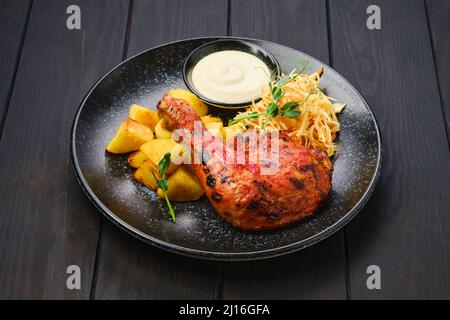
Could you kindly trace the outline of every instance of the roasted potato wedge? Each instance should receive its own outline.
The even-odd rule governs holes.
[[[133,179],[149,188],[150,189],[154,191],[156,191],[158,187],[155,179],[152,173],[152,171],[153,171],[158,179],[160,178],[157,167],[150,161],[149,160],[145,160],[138,169],[134,172],[133,177]]]
[[[168,189],[167,193],[169,200],[182,202],[187,201],[193,201],[199,199],[204,193],[199,182],[196,177],[190,172],[188,168],[184,166],[180,166],[168,179]],[[159,197],[163,198],[164,196],[162,190],[158,189],[157,193]]]
[[[196,96],[191,92],[187,90],[181,89],[173,89],[168,92],[168,94],[177,99],[181,99],[185,100],[190,104],[200,117],[205,115],[208,114],[208,107]]]
[[[218,122],[209,122],[205,124],[204,124],[207,130],[215,137],[219,139],[223,140],[223,135],[222,133],[223,125],[222,121]]]
[[[140,151],[135,151],[137,152],[133,152],[128,158],[128,162],[131,167],[135,168],[139,168],[144,161],[148,159],[145,155],[145,154]]]
[[[165,126],[165,123],[163,119],[162,119],[156,124],[155,129],[155,133],[158,139],[171,139],[172,135],[172,132],[168,130]]]
[[[202,116],[201,119],[204,125],[205,124],[212,122],[222,122],[222,119],[220,118],[209,115],[205,115],[207,116]]]
[[[155,139],[141,146],[140,151],[156,166],[157,166],[166,153],[170,152],[173,159],[176,153],[179,154],[182,150],[178,144],[171,139]],[[171,174],[180,166],[172,162],[166,172],[167,176]]]
[[[106,148],[107,151],[111,153],[118,154],[131,152],[139,149],[141,145],[153,139],[153,134],[152,130],[148,127],[136,121],[129,118],[126,118],[117,131],[115,135]]]
[[[244,133],[245,130],[238,124],[233,124],[235,125],[228,126],[223,128],[223,135],[226,141],[228,141],[235,136],[235,135]]]
[[[157,113],[155,111],[151,110],[139,105],[135,104],[133,104],[130,108],[130,109],[128,117],[140,123],[149,127],[153,130],[155,129],[155,126],[158,122],[160,120]]]

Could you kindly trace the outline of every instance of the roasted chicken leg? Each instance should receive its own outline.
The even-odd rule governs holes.
[[[276,151],[269,139],[262,139],[260,135],[256,135],[256,143],[266,143],[269,156],[264,159],[249,149],[249,143],[245,144],[244,155],[244,161],[237,159],[236,153],[237,143],[232,147],[206,133],[206,129],[200,123],[201,139],[200,144],[192,143],[192,158],[197,157],[201,154],[201,161],[192,165],[195,172],[209,200],[219,215],[234,226],[246,230],[274,229],[308,216],[314,213],[319,205],[328,197],[331,187],[332,164],[324,151],[317,149],[308,149],[301,146],[286,135],[280,132]],[[185,101],[165,95],[158,104],[158,112],[166,120],[167,126],[170,130],[183,129],[194,134],[195,122],[201,120],[191,106]],[[261,173],[274,161],[272,152],[277,152],[278,163],[277,170],[270,174]],[[235,151],[231,160],[223,161],[231,151]],[[248,160],[254,155],[259,160],[255,163]]]

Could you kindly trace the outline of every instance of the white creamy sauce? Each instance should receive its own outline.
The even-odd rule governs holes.
[[[195,66],[192,73],[192,82],[196,89],[205,97],[223,103],[242,103],[256,99],[261,96],[262,88],[270,81],[270,71],[266,64],[260,59],[255,56],[244,52],[232,50],[226,50],[213,53],[202,58]]]

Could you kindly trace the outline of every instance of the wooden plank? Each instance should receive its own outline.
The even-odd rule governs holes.
[[[227,299],[268,299],[272,300],[283,299],[346,299],[346,287],[345,278],[342,234],[341,232],[313,246],[296,253],[268,260],[245,262],[228,263],[224,264],[223,297]]]
[[[448,138],[450,139],[450,59],[449,61],[450,53],[450,2],[443,0],[427,0],[426,4],[432,40],[432,43],[434,51],[435,65],[438,77],[438,82],[440,89],[442,103],[446,121]]]
[[[230,28],[231,35],[257,38],[274,42],[294,48],[311,55],[326,63],[329,63],[326,4],[325,0],[316,1],[300,0],[280,0],[282,1],[258,0],[231,0],[230,7],[231,14],[230,19]]]
[[[128,56],[132,56],[140,52],[158,45],[177,40],[196,37],[220,35],[226,35],[227,21],[227,0],[221,0],[210,1],[206,0],[192,0],[188,1],[176,0],[154,0],[150,1],[140,0],[135,0],[132,21],[128,50]]]
[[[95,298],[102,299],[130,299],[134,298],[147,299],[210,299],[219,297],[220,279],[220,263],[195,260],[171,254],[144,244],[121,231],[108,222],[104,226],[102,234]],[[133,13],[128,48],[128,57],[157,45],[179,39],[209,35],[226,35],[226,14],[227,10],[226,1],[193,0],[189,1],[179,0],[168,0],[144,1],[134,0]]]
[[[29,10],[31,2],[23,0],[25,1],[4,1],[0,2],[0,42],[2,45],[2,49],[0,52],[0,113],[0,137],[6,115],[9,100],[13,85],[17,66],[20,59],[20,55],[23,37],[25,32]]]
[[[268,260],[224,265],[224,298],[245,299],[346,299],[345,270],[345,260],[342,231],[321,243],[305,250],[283,257]],[[325,1],[304,1],[290,0],[276,1],[264,0],[238,1],[232,0],[231,5],[231,23],[230,27],[232,35],[259,38],[275,42],[289,46],[310,54],[327,63],[329,62],[328,49],[326,8]]]
[[[82,97],[94,80],[121,60],[128,8],[126,1],[113,0],[103,3],[93,0],[75,1],[81,8],[81,30],[70,31],[66,27],[66,9],[73,1],[60,1],[42,0],[34,2],[2,139],[0,143],[0,201],[1,205],[0,224],[0,297],[4,299],[23,298],[41,299],[64,298],[89,298],[99,227],[99,216],[76,183],[69,159],[69,131],[75,111]],[[66,285],[66,267],[73,264],[81,267],[81,290],[67,290]]]
[[[383,0],[377,2],[381,10],[381,30],[367,30],[366,25],[366,8],[374,2],[370,0],[353,0],[344,2],[330,1],[330,18],[334,67],[360,89],[378,119],[383,140],[383,159],[381,179],[375,192],[365,209],[349,227],[348,242],[351,288],[351,297],[355,299],[425,299],[450,297],[450,218],[449,214],[450,200],[450,171],[449,152],[436,79],[424,5],[422,0],[402,2]],[[381,290],[368,290],[366,268],[371,265],[378,265],[381,269]]]
[[[181,256],[155,248],[138,240],[119,229],[111,223],[105,222],[103,227],[97,279],[95,294],[95,299],[214,299],[219,297],[220,277],[220,262],[206,261]]]

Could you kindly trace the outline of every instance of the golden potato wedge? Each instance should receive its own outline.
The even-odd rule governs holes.
[[[223,140],[223,133],[222,135],[223,123],[221,122],[209,122],[205,124],[204,124],[207,130],[215,137],[219,139]]]
[[[155,126],[155,133],[158,139],[171,139],[172,135],[172,132],[168,130],[165,126],[164,121],[162,118]]]
[[[135,151],[137,152],[133,152],[128,158],[128,162],[131,167],[135,168],[139,168],[144,161],[148,159],[145,155],[145,154],[140,151]]]
[[[179,154],[182,149],[178,144],[171,139],[155,139],[141,146],[140,151],[156,166],[157,166],[166,153],[170,152],[173,159],[176,153]],[[180,166],[172,162],[166,172],[167,176],[171,174]]]
[[[196,176],[195,176],[184,166],[180,166],[168,179],[168,189],[167,193],[169,200],[182,202],[187,201],[193,201],[199,199],[204,193],[204,192]],[[157,193],[159,197],[164,198],[162,190],[158,189]]]
[[[117,131],[115,135],[106,148],[107,151],[115,154],[126,153],[137,150],[139,149],[141,145],[153,139],[153,133],[151,129],[145,125],[141,124],[136,121],[129,118],[126,118]]]
[[[193,108],[197,113],[199,116],[203,116],[207,114],[208,112],[208,107],[195,95],[191,92],[187,90],[183,89],[173,89],[168,92],[168,94],[177,99],[182,99],[187,101]]]
[[[128,117],[140,123],[149,127],[154,131],[156,123],[160,120],[157,113],[155,111],[151,110],[139,105],[135,104],[133,104],[130,108],[130,109]]]
[[[244,133],[245,130],[238,124],[233,124],[235,125],[228,126],[223,128],[223,135],[226,141],[228,141],[235,136],[235,135]]]
[[[205,115],[207,116],[202,116],[201,119],[203,123],[204,124],[212,122],[222,122],[222,119],[220,118],[209,115]]]
[[[144,185],[150,189],[154,191],[158,189],[157,183],[152,173],[152,169],[158,179],[160,178],[157,167],[150,161],[149,160],[145,160],[138,169],[134,172],[133,177],[133,179],[137,181],[139,183]]]

